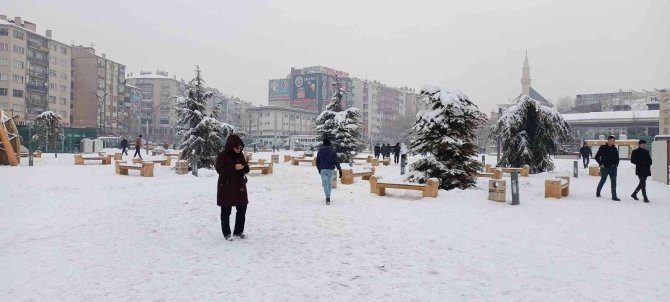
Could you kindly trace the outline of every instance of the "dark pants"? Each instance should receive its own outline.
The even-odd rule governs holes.
[[[402,154],[401,157],[401,175],[405,173],[405,167],[407,163],[407,156],[406,154]]]
[[[128,155],[127,148],[128,147],[124,147],[123,146],[122,151],[121,153],[127,155]]]
[[[236,206],[236,216],[234,230],[233,235],[241,235],[244,231],[245,217],[247,205],[242,205],[240,206]],[[228,206],[221,206],[221,223],[223,235],[226,236],[231,234],[231,231],[229,223],[229,218],[232,211],[232,207]]]
[[[397,164],[400,160],[400,155],[399,153],[395,153],[394,156],[394,163],[396,163]]]
[[[638,185],[634,191],[633,195],[637,195],[637,193],[641,190],[644,200],[648,200],[646,192],[646,180],[648,176],[640,176],[638,175],[639,180],[639,184]]]
[[[142,156],[141,158],[141,152],[140,154],[141,147],[139,146],[135,146],[135,152],[133,156],[134,159],[135,156],[139,156],[141,160]]]
[[[582,156],[584,168],[587,168],[590,161],[590,160],[589,156]]]
[[[615,166],[611,167],[604,167],[600,169],[601,177],[601,179],[598,185],[597,190],[597,194],[600,194],[601,190],[605,183],[607,179],[607,178],[609,174],[611,186],[611,192],[612,198],[616,197],[617,196],[616,191],[616,187],[617,167]]]

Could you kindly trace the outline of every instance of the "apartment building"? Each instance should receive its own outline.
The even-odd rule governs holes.
[[[314,135],[315,123],[318,115],[315,111],[297,108],[273,106],[260,106],[246,109],[246,120],[248,124],[243,128],[258,145],[271,147],[271,145],[280,146],[288,145],[288,140],[290,136],[303,135]]]
[[[45,35],[38,34],[36,24],[22,20],[19,16],[9,21],[6,15],[0,15],[0,109],[10,111],[19,123],[30,122],[38,115],[47,110],[51,110],[62,116],[64,125],[70,125],[71,109],[71,87],[70,83],[71,63],[71,47],[53,39],[51,30],[46,30]]]
[[[125,78],[125,66],[106,58],[106,54],[97,55],[95,48],[80,46],[71,47],[71,82],[73,91],[72,96],[72,112],[70,120],[75,127],[86,127],[97,128],[101,135],[118,134],[127,131],[126,126],[119,121],[124,118],[119,116],[119,106],[123,106],[124,100],[123,86]]]
[[[174,109],[175,104],[178,97],[184,96],[187,86],[183,79],[177,80],[177,76],[169,77],[168,72],[162,71],[141,71],[139,75],[130,74],[126,80],[126,85],[131,85],[141,90],[141,97],[139,115],[135,115],[135,119],[139,119],[140,128],[145,137],[154,142],[171,144],[175,143],[175,126],[178,121],[178,117]]]

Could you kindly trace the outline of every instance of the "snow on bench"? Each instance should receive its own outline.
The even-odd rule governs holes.
[[[128,164],[127,162],[116,160],[115,163],[115,170],[116,174],[125,175],[129,175],[128,172],[130,170],[140,170],[140,176],[147,177],[154,177],[154,162],[143,162],[140,164]]]
[[[273,174],[273,163],[271,162],[267,165],[263,164],[255,165],[250,165],[249,167],[250,171],[258,170],[261,171],[262,174]]]
[[[346,169],[342,169],[342,174],[341,183],[344,184],[353,184],[354,180],[354,177],[358,177],[358,176],[362,177],[363,180],[369,180],[371,176],[375,175],[375,169],[374,167],[370,167],[362,170],[358,170],[358,168],[355,172],[352,168]]]
[[[380,196],[384,196],[386,188],[395,189],[415,190],[422,191],[422,197],[431,197],[435,198],[438,196],[439,186],[439,180],[435,178],[430,178],[425,185],[421,184],[411,183],[400,183],[380,182],[381,177],[379,177],[372,175],[369,180],[371,193],[375,193]]]

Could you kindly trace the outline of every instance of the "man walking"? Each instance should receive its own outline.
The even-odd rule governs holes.
[[[652,159],[646,147],[646,140],[639,140],[639,147],[632,152],[630,162],[636,165],[636,174],[639,179],[639,183],[631,196],[634,200],[638,200],[637,193],[641,190],[643,196],[643,200],[646,204],[650,202],[647,196],[646,191],[646,180],[648,176],[651,176],[650,168],[652,164]]]
[[[129,146],[128,140],[124,137],[123,137],[120,143],[120,147],[122,148],[122,154],[128,155],[127,149]]]
[[[393,146],[394,160],[394,164],[398,164],[400,160],[400,151],[401,147],[399,142],[398,141],[394,147]]]
[[[135,153],[133,157],[134,158],[135,156],[139,156],[140,159],[142,159],[140,150],[142,145],[142,135],[139,135],[137,139],[135,141]]]
[[[375,158],[377,158],[378,159],[381,152],[381,147],[380,149],[379,143],[376,143],[373,149],[374,150],[374,154]]]
[[[342,178],[342,171],[335,151],[332,147],[329,139],[323,139],[323,146],[319,150],[317,154],[316,161],[317,168],[321,176],[323,189],[325,194],[326,200],[326,204],[329,205],[330,203],[331,187],[331,183],[335,167],[339,172],[339,177]]]
[[[592,152],[590,147],[588,147],[585,141],[583,145],[580,149],[580,154],[583,160],[583,164],[585,169],[587,168],[590,161],[590,157],[592,156]]]
[[[401,160],[401,174],[404,174],[405,172],[405,167],[407,163],[407,154],[408,150],[406,145],[405,144],[404,142],[403,144],[402,142],[400,150],[401,156],[400,162]]]
[[[600,147],[594,158],[598,163],[600,167],[601,179],[597,187],[596,197],[601,197],[601,190],[606,181],[608,176],[610,177],[612,201],[620,201],[616,193],[616,184],[617,170],[619,162],[619,156],[617,147],[615,145],[615,136],[609,136],[606,144]]]

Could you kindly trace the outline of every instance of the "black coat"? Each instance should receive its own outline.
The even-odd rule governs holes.
[[[374,148],[374,154],[376,155],[380,154],[381,150],[380,146],[379,145],[375,145]]]
[[[617,147],[614,145],[610,147],[606,144],[600,147],[594,158],[597,161],[599,165],[606,167],[617,167],[619,163],[619,155]]]
[[[337,154],[334,149],[330,146],[324,146],[319,149],[316,158],[316,165],[319,172],[323,169],[328,169],[332,170],[336,168],[339,172],[341,169],[338,159]]]
[[[641,176],[651,176],[650,166],[652,165],[652,159],[650,155],[648,150],[639,148],[632,151],[630,162],[636,165],[636,175]]]
[[[580,153],[582,157],[590,157],[592,156],[592,152],[590,147],[588,146],[582,146],[580,149]]]
[[[128,148],[128,140],[124,138],[124,139],[121,140],[120,145],[121,148]]]
[[[217,157],[216,166],[216,170],[219,175],[217,190],[217,206],[236,206],[248,204],[248,198],[246,184],[247,180],[245,175],[250,171],[248,165],[242,152],[237,153],[232,149],[239,145],[244,146],[241,139],[236,135],[230,135],[227,140],[224,151],[220,152]],[[245,167],[241,170],[235,170],[235,164],[241,164]]]
[[[397,144],[393,147],[393,150],[394,154],[399,155],[400,153],[400,148],[401,148],[399,143]]]

